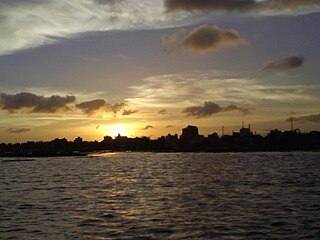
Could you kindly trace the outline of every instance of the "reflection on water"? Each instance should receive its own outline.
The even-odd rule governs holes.
[[[19,159],[0,159],[0,239],[219,239],[320,239],[320,153],[225,153],[221,154],[207,153],[123,153],[112,154],[108,153],[101,156],[32,159],[34,161],[16,161]]]
[[[124,152],[93,152],[95,153],[91,153],[87,156],[90,157],[111,157],[118,154],[122,154]]]

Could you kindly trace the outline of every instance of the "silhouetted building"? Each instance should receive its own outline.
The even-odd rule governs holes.
[[[178,148],[179,146],[179,142],[178,135],[176,134],[173,135],[169,134],[164,138],[165,146],[166,148],[171,149],[173,150]]]
[[[83,139],[81,137],[77,137],[74,141],[74,143],[79,144],[83,142]]]
[[[181,144],[186,147],[197,147],[202,144],[204,143],[204,137],[203,135],[199,135],[198,130],[199,129],[195,126],[192,126],[190,125],[185,128],[182,129],[182,134],[179,139]]]
[[[116,140],[126,140],[129,138],[126,136],[122,136],[119,134],[118,134],[115,139]]]
[[[214,133],[208,135],[208,140],[210,144],[214,144],[218,142],[219,138],[218,133],[214,132]]]
[[[194,138],[199,136],[198,129],[196,126],[192,126],[191,125],[187,126],[188,127],[182,129],[182,135],[180,136],[180,140],[182,141]]]
[[[248,128],[246,128],[244,127],[244,123],[242,123],[242,128],[238,131],[240,132],[233,132],[233,136],[236,137],[248,137],[253,136],[253,133],[251,132],[251,128],[249,123]]]
[[[248,128],[246,128],[242,127],[239,132],[241,138],[242,137],[248,137],[253,135],[252,131],[251,133],[250,124]]]
[[[252,133],[250,127],[246,128],[243,125],[239,132],[233,132],[233,135],[224,135],[219,138],[217,133],[210,134],[206,139],[203,135],[199,135],[198,127],[189,125],[188,127],[182,129],[182,133],[179,139],[177,134],[173,135],[169,134],[161,137],[156,140],[152,140],[148,137],[143,137],[129,138],[125,136],[118,135],[114,140],[107,135],[101,142],[95,141],[88,142],[79,137],[70,142],[66,138],[61,139],[57,138],[48,142],[33,142],[29,141],[25,143],[7,144],[0,144],[0,156],[9,157],[23,156],[28,157],[59,156],[84,155],[93,151],[109,150],[116,151],[128,150],[137,151],[208,151],[215,152],[238,151],[291,151],[295,150],[320,151],[320,131],[313,131],[309,133],[302,133],[297,129],[293,131],[287,131],[283,132],[276,129],[269,132],[266,137]]]
[[[113,141],[112,137],[108,136],[104,136],[103,142],[109,142]]]

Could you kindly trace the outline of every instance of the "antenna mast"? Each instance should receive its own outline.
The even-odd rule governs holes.
[[[293,125],[294,118],[292,116],[290,119],[291,127],[291,131],[295,130],[294,129],[294,123]]]

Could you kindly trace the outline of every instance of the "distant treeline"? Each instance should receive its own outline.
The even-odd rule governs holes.
[[[11,144],[0,144],[0,157],[18,157],[67,156],[85,155],[92,152],[99,151],[145,151],[190,152],[196,152],[200,151],[207,152],[240,152],[263,151],[320,151],[320,131],[313,131],[309,133],[302,133],[297,130],[284,132],[277,130],[272,130],[264,137],[260,135],[253,134],[249,128],[242,128],[239,132],[235,132],[231,135],[224,135],[219,137],[217,133],[210,134],[207,138],[198,134],[198,128],[194,126],[189,126],[183,129],[182,135],[178,138],[178,134],[163,136],[155,140],[145,137],[130,138],[118,135],[115,139],[107,136],[102,142],[94,141],[84,141],[79,137],[72,141],[65,139],[57,139],[47,142],[31,142]]]

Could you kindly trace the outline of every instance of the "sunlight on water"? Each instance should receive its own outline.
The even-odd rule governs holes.
[[[115,152],[99,152],[95,153],[91,153],[87,156],[90,157],[111,157],[119,154],[121,153]]]
[[[23,159],[0,159],[0,239],[158,239],[320,239],[320,153],[226,153],[220,154],[204,153],[106,153],[98,156],[80,157],[41,158],[30,161]]]

